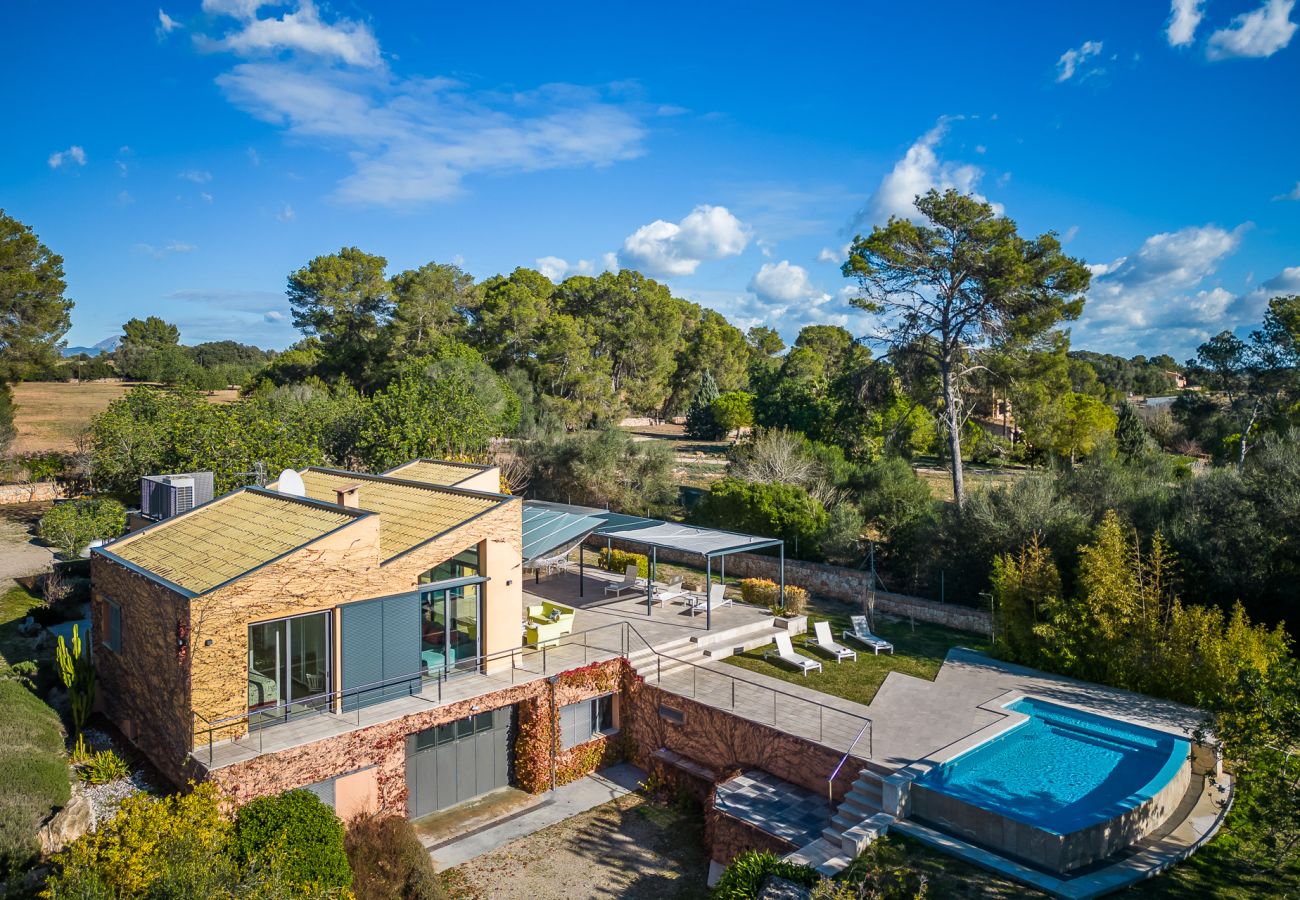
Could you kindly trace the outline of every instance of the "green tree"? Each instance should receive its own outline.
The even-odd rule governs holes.
[[[345,247],[336,253],[317,257],[289,276],[287,293],[293,310],[293,324],[309,337],[319,338],[321,352],[319,374],[328,381],[342,375],[363,390],[374,388],[383,379],[382,368],[388,356],[388,326],[394,311],[393,290],[384,273],[387,263],[384,257],[366,253],[355,247]]]
[[[15,423],[15,408],[12,391],[7,384],[0,383],[0,455],[7,453],[9,447],[18,434]]]
[[[24,379],[33,372],[52,368],[58,363],[60,341],[71,325],[70,312],[74,303],[64,296],[65,285],[62,258],[48,249],[30,228],[0,209],[0,385]]]
[[[518,448],[528,466],[531,489],[539,498],[606,508],[637,515],[668,511],[677,499],[677,488],[672,479],[673,457],[666,443],[655,441],[636,442],[627,432],[612,426],[595,431],[529,441]]]
[[[528,369],[544,326],[555,312],[551,299],[556,286],[541,273],[531,269],[517,268],[508,276],[498,275],[482,283],[482,301],[471,329],[471,342],[499,372],[514,367]]]
[[[392,278],[394,309],[391,323],[394,352],[406,355],[418,355],[428,352],[436,338],[443,336],[460,337],[466,328],[468,320],[478,305],[479,292],[472,276],[455,265],[430,262],[419,268],[402,272]]]
[[[705,372],[710,372],[720,392],[747,388],[749,351],[744,334],[715,311],[692,304],[683,304],[685,319],[683,327],[683,344],[672,379],[672,390],[664,411],[665,415],[678,414],[685,410],[698,391]]]
[[[1124,399],[1120,406],[1115,431],[1116,448],[1121,457],[1131,462],[1142,461],[1158,451],[1155,443],[1133,404]]]
[[[1061,595],[1061,580],[1049,550],[1039,542],[1038,535],[1034,536],[1017,554],[1002,554],[994,559],[991,582],[995,613],[996,639],[999,651],[1005,658],[1024,664],[1035,665],[1039,663],[1039,643],[1035,630],[1040,622],[1042,608],[1059,603]]]
[[[785,540],[788,552],[799,558],[818,559],[820,555],[820,539],[829,525],[829,517],[822,504],[797,485],[749,482],[730,477],[717,481],[691,511],[689,518],[692,523],[728,529]]]
[[[711,373],[706,369],[702,376],[696,393],[686,413],[685,434],[689,437],[699,440],[717,440],[726,433],[714,417],[713,406],[720,396],[720,391]]]
[[[960,435],[967,413],[963,408],[962,382],[979,367],[978,355],[986,348],[1033,343],[1062,320],[1078,318],[1091,275],[1083,263],[1064,254],[1054,234],[1048,233],[1030,241],[1019,236],[1013,220],[996,214],[990,204],[950,189],[942,194],[933,189],[915,202],[928,225],[893,216],[887,225],[855,239],[842,274],[859,280],[864,294],[851,302],[879,315],[890,348],[914,347],[939,369],[940,388],[932,403],[947,435],[955,501],[960,508],[965,501]]]
[[[1113,433],[1116,427],[1117,415],[1110,407],[1096,398],[1075,392],[1069,392],[1059,400],[1061,415],[1050,438],[1052,449],[1069,460],[1072,466],[1078,456],[1092,453],[1105,438]]]
[[[359,437],[359,453],[370,468],[380,471],[412,458],[482,455],[491,439],[512,430],[518,422],[518,399],[511,388],[487,365],[472,347],[448,340],[436,355],[411,359],[402,364],[396,377],[386,388],[376,394],[366,408]]]
[[[240,807],[235,819],[233,834],[233,848],[237,858],[249,867],[268,867],[273,864],[281,867],[287,880],[310,895],[349,888],[353,877],[344,846],[344,825],[335,813],[310,791],[299,789],[277,795],[258,798]]]
[[[91,498],[55,504],[40,520],[38,531],[42,539],[55,546],[67,558],[75,558],[85,551],[92,540],[114,538],[122,535],[126,525],[126,510],[118,501],[106,498]]]
[[[710,412],[716,426],[725,434],[735,432],[738,438],[741,430],[752,426],[754,422],[754,395],[743,391],[731,391],[721,394],[711,403]]]

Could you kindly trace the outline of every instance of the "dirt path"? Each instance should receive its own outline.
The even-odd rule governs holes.
[[[53,556],[51,549],[33,543],[35,523],[50,504],[14,504],[0,507],[0,592],[8,588],[8,580],[43,571],[49,567]]]
[[[458,900],[577,900],[584,898],[627,898],[631,900],[668,900],[705,897],[708,863],[703,849],[702,830],[698,815],[649,802],[639,795],[628,795],[517,841],[446,872],[443,877],[449,896]]]

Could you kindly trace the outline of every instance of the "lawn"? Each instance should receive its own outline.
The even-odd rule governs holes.
[[[36,849],[36,827],[51,811],[65,804],[69,796],[69,772],[66,760],[63,727],[57,712],[41,699],[52,683],[52,661],[49,651],[38,651],[33,641],[18,634],[18,628],[36,599],[24,589],[11,581],[11,586],[0,598],[0,672],[0,723],[0,878],[27,865]],[[7,676],[11,664],[33,661],[42,669],[35,679],[35,691],[23,680]]]
[[[564,900],[587,897],[620,897],[629,900],[700,900],[708,896],[706,881],[708,868],[700,811],[665,805],[633,793],[520,839],[441,874],[448,897],[468,900]]]
[[[726,663],[863,704],[869,704],[890,671],[895,671],[929,680],[934,679],[949,649],[957,645],[986,652],[989,646],[987,637],[927,623],[911,623],[878,614],[874,632],[894,644],[895,652],[876,655],[860,646],[857,661],[835,662],[812,642],[812,620],[830,620],[833,635],[842,643],[841,632],[849,626],[849,616],[858,612],[857,608],[838,602],[817,598],[809,606],[809,634],[793,637],[796,650],[823,661],[823,670],[805,676],[781,664],[763,658],[763,654],[773,646],[762,647],[726,659]]]
[[[15,424],[18,434],[11,448],[14,454],[23,454],[51,451],[66,452],[74,450],[78,439],[88,426],[93,417],[132,388],[135,384],[119,381],[98,381],[85,383],[57,382],[23,382],[13,386],[14,399],[17,406]],[[238,396],[238,390],[210,392],[209,399],[214,403],[229,402]]]

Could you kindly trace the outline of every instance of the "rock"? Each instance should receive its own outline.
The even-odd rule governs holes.
[[[83,793],[78,793],[71,798],[68,804],[56,813],[49,822],[40,828],[39,835],[42,852],[46,854],[56,853],[89,831],[94,826],[94,811],[90,798]]]
[[[769,876],[765,881],[758,895],[759,900],[808,900],[812,894],[811,890],[788,880],[777,876]]]

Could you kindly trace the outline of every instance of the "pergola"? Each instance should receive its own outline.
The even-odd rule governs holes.
[[[538,562],[567,555],[576,545],[579,549],[579,596],[585,596],[585,540],[590,536],[606,537],[608,547],[616,539],[648,548],[650,558],[646,592],[647,614],[651,612],[658,550],[664,549],[704,558],[706,569],[705,595],[706,629],[711,629],[711,609],[708,602],[712,580],[714,560],[718,560],[720,577],[725,580],[726,556],[776,547],[779,553],[780,603],[784,607],[784,540],[622,514],[588,507],[529,500],[523,503],[523,557],[525,564],[536,568]]]

